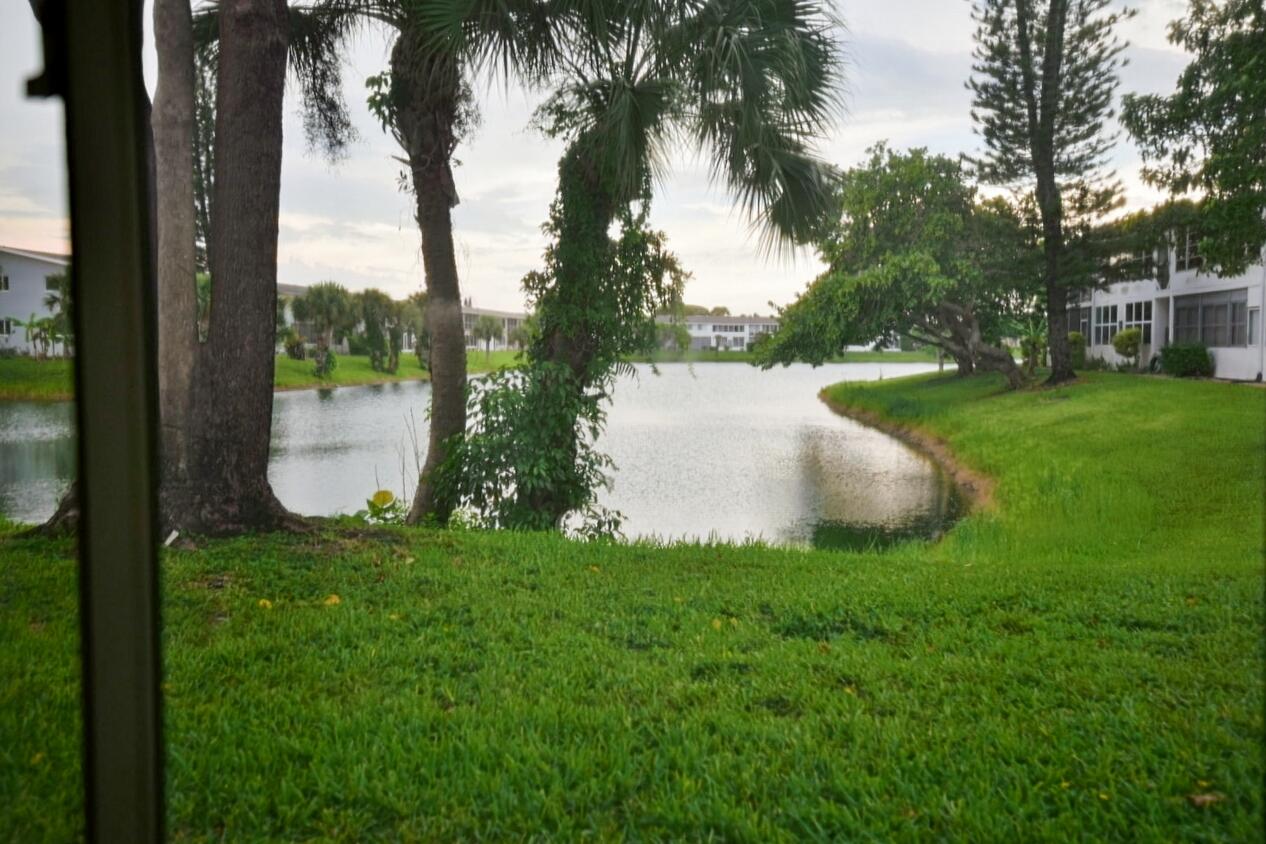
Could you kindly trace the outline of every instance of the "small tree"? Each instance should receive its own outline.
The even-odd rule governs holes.
[[[387,294],[379,290],[370,288],[364,291],[356,297],[371,369],[378,371],[394,371],[391,361],[393,344],[391,338],[392,330],[399,330],[399,319],[398,306]],[[398,348],[395,356],[398,358]]]
[[[472,338],[477,342],[484,342],[486,360],[490,358],[491,346],[493,342],[502,336],[503,330],[503,321],[489,315],[481,315],[476,322],[471,331]]]
[[[314,374],[322,378],[328,377],[336,364],[331,349],[336,332],[349,329],[356,322],[356,313],[351,296],[343,286],[333,282],[323,282],[312,286],[302,297],[294,299],[293,307],[297,320],[308,323],[315,334],[317,347],[315,357]]]
[[[1142,337],[1142,331],[1137,328],[1127,328],[1116,333],[1113,338],[1113,347],[1117,354],[1127,359],[1133,369],[1138,369]]]
[[[52,330],[54,337],[62,343],[62,352],[64,357],[70,357],[73,340],[73,308],[70,270],[68,266],[66,270],[46,277],[46,293],[42,303],[52,314]]]

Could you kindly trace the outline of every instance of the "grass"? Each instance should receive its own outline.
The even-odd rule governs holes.
[[[163,565],[168,817],[173,840],[330,840],[579,837],[872,840],[1261,840],[1263,800],[1263,479],[1266,474],[1265,391],[1242,386],[1096,373],[1069,387],[1003,395],[995,378],[915,378],[833,388],[831,397],[937,433],[969,464],[997,478],[996,507],[964,519],[943,542],[864,554],[698,545],[663,548],[579,544],[546,535],[419,531],[245,538],[167,554]],[[68,840],[79,828],[75,571],[70,543],[8,539],[0,544],[0,840]]]
[[[420,367],[415,356],[402,354],[397,372],[392,374],[375,371],[370,367],[368,356],[338,355],[336,368],[329,379],[319,379],[313,373],[312,360],[298,361],[281,355],[276,358],[275,385],[278,390],[321,388],[375,384],[429,379],[429,373]],[[0,400],[69,400],[73,395],[71,361],[61,359],[41,360],[20,356],[0,359]],[[488,355],[481,351],[468,351],[468,372],[482,372],[516,363],[517,351],[495,351]]]
[[[69,399],[73,393],[73,372],[71,366],[73,361],[66,359],[37,360],[26,356],[0,357],[0,400],[29,400],[40,401]]]

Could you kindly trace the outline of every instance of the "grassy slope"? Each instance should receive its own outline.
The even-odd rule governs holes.
[[[1262,821],[1262,562],[1265,390],[1225,385],[1098,374],[1060,390],[997,396],[993,379],[916,379],[837,388],[835,397],[935,429],[969,462],[996,475],[999,507],[962,522],[943,543],[868,555],[726,547],[603,547],[532,535],[396,531],[385,540],[339,536],[243,539],[170,554],[164,567],[170,829],[176,839],[508,837],[534,828],[569,839],[585,831],[642,836],[712,833],[730,839],[870,838],[1259,840]],[[75,597],[70,545],[9,541],[0,561],[0,838],[62,840],[77,827]],[[1226,798],[1202,809],[1186,798],[1199,792]]]

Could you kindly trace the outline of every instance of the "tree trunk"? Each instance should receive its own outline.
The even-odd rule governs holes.
[[[194,54],[190,0],[155,0],[153,15],[158,62],[158,76],[151,120],[154,144],[156,213],[153,218],[157,239],[156,261],[159,350],[158,366],[161,428],[161,476],[164,489],[178,489],[188,482],[189,430],[193,388],[192,373],[197,347],[197,308],[195,282],[195,216],[193,171],[194,87]],[[164,511],[164,523],[172,522],[171,514]]]
[[[420,229],[427,298],[425,318],[430,340],[431,412],[427,453],[407,520],[411,524],[429,521],[446,524],[455,504],[439,493],[434,482],[435,471],[446,462],[449,440],[466,432],[466,354],[460,289],[453,242],[451,210],[458,202],[450,162],[456,142],[455,132],[460,96],[460,73],[452,57],[436,55],[420,45],[420,39],[402,33],[393,49],[391,58],[396,130],[408,154],[416,203],[416,218]]]
[[[584,140],[577,142],[566,152],[559,168],[561,216],[557,234],[558,260],[549,297],[538,305],[541,340],[532,353],[532,360],[543,360],[566,367],[547,377],[565,377],[569,382],[560,386],[573,398],[572,407],[579,406],[597,378],[604,374],[605,364],[595,371],[599,326],[592,315],[595,308],[607,305],[593,301],[599,294],[594,283],[594,274],[610,271],[612,247],[608,232],[618,210],[615,198],[604,183],[597,164],[588,154]],[[533,509],[547,515],[551,524],[558,526],[575,505],[559,484],[557,488],[544,487],[533,492],[529,502]],[[560,465],[574,466],[579,449],[575,416],[567,425],[552,426],[556,439],[547,446],[554,453],[562,455]]]
[[[213,233],[210,261],[213,303],[206,342],[197,354],[191,469],[191,507],[179,513],[182,526],[199,533],[228,534],[293,526],[300,522],[278,503],[267,478],[273,399],[278,221],[282,143],[282,108],[287,59],[288,15],[285,0],[231,0],[220,5]]]
[[[1036,183],[1036,198],[1043,228],[1044,282],[1047,301],[1048,343],[1051,359],[1051,371],[1047,384],[1055,384],[1074,379],[1066,327],[1066,290],[1061,280],[1061,260],[1063,256],[1062,203],[1055,170],[1055,137],[1062,85],[1063,57],[1065,46],[1064,34],[1068,11],[1068,0],[1050,0],[1046,11],[1040,89],[1036,80],[1031,30],[1032,10],[1029,2],[1016,2],[1020,59],[1022,63],[1031,156]]]

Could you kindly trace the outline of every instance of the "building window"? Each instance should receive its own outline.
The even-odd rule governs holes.
[[[1189,228],[1184,230],[1176,249],[1176,271],[1198,270],[1202,263],[1202,259],[1198,253],[1198,249],[1200,237],[1199,232]]]
[[[1151,344],[1152,320],[1152,301],[1126,303],[1125,312],[1124,328],[1138,328],[1142,335],[1142,344]]]
[[[9,276],[0,269],[0,292],[8,291],[10,288],[10,283]]]
[[[12,330],[13,329],[12,320],[8,318],[0,318],[0,336],[9,336],[13,333]]]
[[[45,276],[45,286],[46,292],[54,292],[58,290],[58,276]]]
[[[1253,346],[1258,345],[1260,341],[1260,316],[1261,312],[1260,308],[1252,308],[1248,310],[1248,345]]]
[[[1094,334],[1093,345],[1106,345],[1110,344],[1118,329],[1118,305],[1100,306],[1095,307]]]
[[[1247,288],[1243,289],[1179,297],[1175,298],[1175,343],[1200,343],[1212,347],[1247,346],[1250,333]]]

